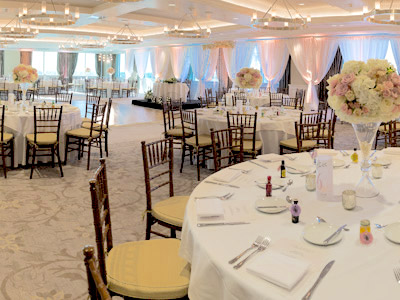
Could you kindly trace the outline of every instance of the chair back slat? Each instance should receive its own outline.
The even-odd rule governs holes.
[[[92,107],[93,109],[93,104],[99,105],[100,101],[100,96],[98,96],[86,95],[85,115],[85,118],[91,118],[93,112]]]
[[[256,132],[257,116],[257,112],[253,114],[231,114],[227,111],[227,118],[228,128],[240,128],[242,125],[244,129],[243,135],[243,139],[246,140],[251,140],[253,143],[253,149],[255,149]]]
[[[271,93],[270,91],[269,95],[270,99],[270,106],[282,106],[283,102],[282,104],[283,98],[283,94],[281,93]]]
[[[156,190],[166,185],[169,185],[169,193],[171,198],[174,194],[173,187],[173,142],[172,138],[168,138],[147,144],[143,141],[141,142],[142,146],[142,151],[143,163],[145,182],[146,192],[147,206],[147,210],[150,211],[152,206],[151,203],[151,193]],[[161,183],[157,181],[157,185],[153,186],[152,185],[151,181],[158,178],[165,177],[167,175],[167,180]],[[168,168],[167,170],[162,166],[168,164]]]
[[[4,105],[1,105],[0,108],[0,114],[1,118],[0,123],[0,127],[1,141],[4,141],[4,127],[5,113],[5,109]]]
[[[53,133],[57,134],[57,139],[59,142],[59,137],[62,115],[63,107],[57,108],[45,108],[34,106],[34,143],[37,144],[37,134],[44,133]]]
[[[196,110],[192,111],[186,110],[185,111],[181,109],[180,111],[181,115],[182,135],[182,139],[184,143],[187,137],[190,137],[195,136],[196,141],[196,145],[198,145],[198,140],[197,119],[197,112]]]
[[[101,276],[105,284],[107,283],[105,260],[106,255],[113,247],[109,201],[108,187],[106,169],[105,159],[100,159],[100,166],[96,171],[94,177],[90,182],[90,188],[92,203],[92,207],[96,239],[99,267]],[[104,243],[108,244],[105,249]]]
[[[55,102],[58,103],[67,103],[72,104],[73,93],[56,93],[55,98]]]
[[[320,112],[310,113],[305,113],[301,112],[300,115],[300,123],[309,124],[316,124],[320,122],[325,121],[322,117],[323,115],[322,111],[318,111]]]

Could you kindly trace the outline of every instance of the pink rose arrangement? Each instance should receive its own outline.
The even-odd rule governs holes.
[[[385,122],[396,119],[400,116],[400,78],[395,69],[388,61],[384,60],[371,59],[367,63],[356,61],[350,61],[345,63],[341,73],[333,76],[328,80],[329,86],[326,88],[329,90],[328,103],[342,121],[347,121],[352,123]]]
[[[14,68],[13,71],[13,79],[15,83],[35,83],[38,79],[38,74],[36,69],[31,66],[23,64],[20,64]]]
[[[111,75],[115,73],[115,69],[111,67],[109,69],[108,67],[107,73]]]
[[[236,80],[235,78],[236,85],[240,87],[240,88],[253,89],[257,89],[261,86],[262,82],[262,77],[260,71],[256,69],[252,68],[242,68],[236,75]]]

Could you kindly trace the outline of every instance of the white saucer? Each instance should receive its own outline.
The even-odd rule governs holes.
[[[391,162],[389,159],[383,158],[378,158],[374,161],[372,162],[375,164],[379,164],[383,166],[388,166],[392,163]]]
[[[259,199],[255,202],[255,206],[257,210],[264,213],[268,213],[273,214],[281,212],[285,210],[289,207],[289,203],[284,199],[273,196],[271,197],[263,197]],[[260,206],[278,206],[280,207],[272,208],[260,208]]]
[[[384,230],[385,236],[388,240],[392,241],[392,242],[400,244],[400,222],[395,222],[397,223],[393,223],[386,226]]]
[[[339,226],[326,223],[313,223],[315,224],[310,224],[305,227],[303,234],[303,238],[308,242],[317,245],[325,246],[332,245],[338,243],[342,239],[343,235],[343,230],[329,241],[328,243],[323,242],[340,227]]]
[[[287,181],[287,179],[273,176],[271,179],[272,187],[273,190],[279,189],[286,185]],[[267,178],[263,178],[261,179],[255,180],[255,182],[257,185],[259,187],[265,190],[267,182]]]
[[[332,160],[333,166],[335,168],[343,167],[345,164],[346,163],[342,160],[340,159],[336,159],[336,158]]]

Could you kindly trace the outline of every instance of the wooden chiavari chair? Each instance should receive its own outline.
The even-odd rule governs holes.
[[[214,108],[218,106],[218,100],[217,98],[212,96],[212,89],[206,89],[205,95],[206,99],[206,102],[207,108]]]
[[[52,82],[50,86],[48,88],[48,94],[51,95],[55,95],[59,92],[58,79],[54,79],[54,78],[50,81]]]
[[[170,102],[164,101],[162,102],[163,110],[164,132],[165,138],[173,137],[174,144],[179,144],[179,149],[181,149],[182,140],[182,136],[183,132],[180,117],[180,111],[181,103],[177,105],[176,103],[172,104]],[[189,133],[186,133],[188,138],[190,137]]]
[[[114,97],[120,98],[120,86],[121,86],[120,82],[116,81],[117,82],[113,82],[112,85],[111,95],[112,99]]]
[[[107,287],[104,282],[101,275],[96,258],[94,256],[94,246],[85,246],[83,250],[84,260],[87,275],[88,283],[88,288],[89,296],[90,300],[112,300],[111,296],[107,289]]]
[[[283,97],[282,100],[282,104],[285,108],[292,109],[297,109],[298,99],[296,98],[289,98]]]
[[[44,84],[44,80],[43,79],[39,79],[37,82],[38,91],[38,95],[45,95],[46,93],[46,88]]]
[[[289,94],[289,89],[287,88],[277,88],[277,93],[285,94],[285,95]]]
[[[8,89],[6,87],[6,79],[5,79],[0,81],[0,100],[7,101],[8,99]]]
[[[200,108],[206,108],[207,106],[207,101],[205,100],[206,99],[200,96],[201,97],[198,97],[199,102],[200,100]]]
[[[271,93],[271,92],[269,93],[270,99],[270,106],[282,106],[283,102],[282,104],[283,98],[283,94],[279,93]]]
[[[86,95],[85,113],[85,117],[84,117],[82,122],[91,122],[92,118],[93,110],[93,104],[99,105],[100,103],[100,97],[98,96],[87,95],[89,94]]]
[[[214,164],[215,172],[217,172],[221,169],[232,165],[238,163],[243,162],[244,155],[243,154],[243,125],[239,128],[231,128],[220,130],[215,131],[211,128],[211,136],[213,151]],[[237,147],[239,147],[239,151],[237,151]]]
[[[100,96],[102,98],[106,98],[107,96],[107,88],[104,87],[104,83],[103,79],[99,79],[97,82],[97,84],[96,95]]]
[[[73,93],[57,93],[55,96],[55,102],[58,103],[63,103],[72,104]]]
[[[110,204],[110,197],[108,188],[105,159],[101,159],[99,167],[90,183],[90,190],[92,202],[92,207],[97,249],[97,257],[101,278],[111,295],[117,295],[125,298],[156,299],[174,299],[186,296],[189,282],[189,272],[187,262],[180,258],[178,254],[180,243],[179,239],[157,239],[149,241],[136,241],[128,242],[117,245],[113,244]]]
[[[90,129],[84,128],[75,129],[67,131],[66,135],[65,158],[64,162],[66,165],[67,161],[68,152],[78,151],[78,161],[82,157],[84,152],[88,153],[87,169],[88,171],[90,167],[90,163],[91,147],[98,147],[100,151],[100,157],[102,157],[102,142],[103,124],[106,106],[106,104],[102,105],[102,104],[97,105],[93,103],[92,110],[93,110],[92,117],[90,125]],[[86,146],[88,150],[86,151],[85,148]]]
[[[60,128],[61,124],[63,107],[57,108],[44,108],[34,106],[34,134],[26,134],[27,141],[26,158],[26,162],[30,161],[28,160],[32,150],[32,159],[30,177],[32,180],[36,158],[40,156],[51,156],[52,160],[52,166],[54,169],[55,160],[55,156],[57,156],[58,164],[60,169],[61,177],[63,177],[62,163],[61,162],[59,149],[60,133]],[[48,152],[44,154],[38,154],[38,152]]]
[[[207,135],[199,135],[198,131],[197,118],[197,111],[183,111],[181,108],[182,134],[182,155],[180,172],[182,173],[183,169],[184,162],[186,155],[186,151],[188,150],[190,154],[190,163],[193,164],[193,152],[196,156],[197,170],[197,177],[200,182],[200,165],[205,168],[205,163],[212,153],[212,145],[211,136]],[[189,135],[191,137],[186,137]]]
[[[5,112],[5,108],[4,106],[0,106],[1,113],[0,114],[1,118],[0,123],[0,131],[1,129],[0,136],[0,154],[2,159],[2,163],[3,167],[4,177],[7,178],[7,172],[6,161],[7,157],[11,157],[11,168],[14,168],[14,138],[13,134],[5,132],[4,130]]]
[[[399,125],[397,121],[390,121],[380,126],[384,126],[383,132],[385,132],[384,138],[385,142],[384,146],[385,148],[390,147],[399,147],[400,145],[400,128],[398,128],[398,124]]]
[[[159,224],[170,229],[170,236],[175,239],[177,230],[181,232],[185,209],[189,196],[174,196],[173,173],[173,143],[172,138],[170,138],[147,144],[143,141],[142,144],[142,152],[146,191],[146,213],[147,217],[146,234],[146,240],[149,240],[152,234],[168,238],[165,234],[152,230],[152,225]],[[152,192],[166,185],[169,187],[169,197],[160,201],[155,204],[152,203]],[[151,182],[157,178],[157,181]],[[168,170],[165,170],[167,165]],[[160,183],[163,180],[167,181]]]
[[[251,158],[255,158],[259,154],[261,154],[262,150],[262,141],[256,139],[257,112],[254,114],[231,114],[227,111],[227,120],[228,128],[240,128],[242,125],[244,129],[243,136],[243,153],[248,154]],[[234,151],[239,151],[239,146],[234,147]]]

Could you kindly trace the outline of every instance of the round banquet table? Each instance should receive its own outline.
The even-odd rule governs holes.
[[[169,97],[174,100],[179,100],[181,98],[182,102],[186,102],[188,93],[189,92],[189,88],[186,83],[183,83],[179,82],[173,83],[155,82],[153,85],[153,93],[155,97],[162,97],[164,98]]]
[[[26,165],[26,159],[25,155],[26,149],[26,135],[30,133],[34,133],[34,116],[33,111],[28,111],[22,112],[20,109],[15,112],[9,110],[5,112],[5,131],[14,134],[14,167],[18,167],[18,165]],[[64,104],[61,122],[60,133],[60,156],[62,160],[64,159],[65,141],[65,133],[69,130],[75,129],[80,127],[82,122],[79,108],[68,104]],[[40,160],[43,158],[37,158]]]
[[[268,175],[278,175],[277,167],[280,163],[264,163],[268,170],[247,162],[234,167],[252,171],[247,174],[243,174],[229,184],[238,185],[240,189],[204,183],[200,183],[191,194],[186,210],[181,238],[180,255],[191,264],[191,275],[189,289],[190,300],[220,299],[219,300],[301,299],[315,282],[323,268],[329,261],[336,260],[330,271],[317,287],[311,298],[328,300],[347,299],[380,300],[398,299],[400,294],[399,286],[393,274],[393,268],[400,265],[400,245],[391,242],[385,238],[384,231],[370,227],[375,240],[369,245],[362,245],[359,240],[360,219],[369,219],[372,223],[389,224],[399,220],[400,210],[399,200],[400,186],[392,184],[400,180],[400,166],[400,155],[388,155],[378,151],[377,156],[384,155],[392,161],[391,166],[383,172],[383,179],[373,180],[381,193],[378,197],[370,199],[357,198],[357,207],[349,212],[343,209],[341,201],[341,192],[355,185],[361,176],[360,165],[352,164],[349,169],[337,168],[333,169],[334,181],[334,196],[331,202],[317,200],[316,192],[308,192],[305,188],[305,179],[299,175],[287,174],[294,182],[287,191],[273,190],[273,196],[284,197],[288,195],[298,198],[302,210],[299,224],[292,224],[289,210],[276,214],[259,213],[255,208],[255,201],[265,195],[265,190],[255,185],[254,180],[264,178]],[[236,271],[228,261],[250,246],[258,235],[269,236],[271,240],[270,246],[253,259],[267,258],[269,253],[277,252],[309,263],[309,267],[303,278],[290,290],[280,287],[249,272],[246,268],[252,260]],[[234,197],[223,201],[224,221],[249,221],[251,224],[202,227],[196,227],[198,222],[195,205],[195,197],[226,194],[233,191]],[[336,244],[328,246],[319,246],[308,243],[303,238],[303,230],[307,224],[315,223],[316,216],[320,216],[338,227],[345,223],[350,230],[344,233],[341,241]],[[309,153],[291,155],[297,156],[296,163],[313,166]],[[338,153],[335,157],[350,163],[349,156],[343,157]],[[215,174],[206,179],[211,181]]]
[[[270,106],[270,98],[269,94],[264,94],[258,93],[260,94],[254,93],[249,93],[248,95],[247,93],[247,98],[249,101],[251,106],[255,107],[257,106],[261,107],[262,106],[266,107]],[[230,107],[233,103],[232,98],[234,94],[232,93],[227,93],[225,94],[226,100],[226,105]],[[283,98],[287,98],[290,96],[283,94],[282,95]]]
[[[295,137],[295,128],[294,123],[299,120],[301,112],[298,110],[286,109],[283,115],[276,116],[276,112],[278,108],[272,107],[274,108],[258,108],[257,115],[256,139],[263,141],[263,147],[262,149],[263,153],[279,153],[279,141]],[[227,110],[235,113],[236,108],[232,107],[220,107],[220,112],[219,113],[214,109],[198,109],[198,126],[199,134],[209,134],[211,129],[218,130],[227,128],[227,123],[226,112],[221,110]],[[250,108],[249,113],[253,113],[256,111],[252,108]],[[264,111],[264,117],[261,116]]]
[[[5,88],[7,89],[9,93],[13,93],[13,91],[18,89],[19,84],[11,81],[6,81],[5,84]],[[48,91],[48,88],[52,86],[53,82],[52,80],[41,80],[40,86],[44,87],[47,94]],[[62,85],[61,80],[58,81],[58,82],[59,87],[60,86]],[[3,81],[0,81],[0,85],[4,83],[4,79]]]
[[[107,98],[111,98],[113,85],[113,82],[108,81],[104,81],[103,83],[103,87],[107,89]],[[121,82],[120,85],[120,95],[121,93],[122,88],[126,88],[128,87],[128,83],[126,82]]]

